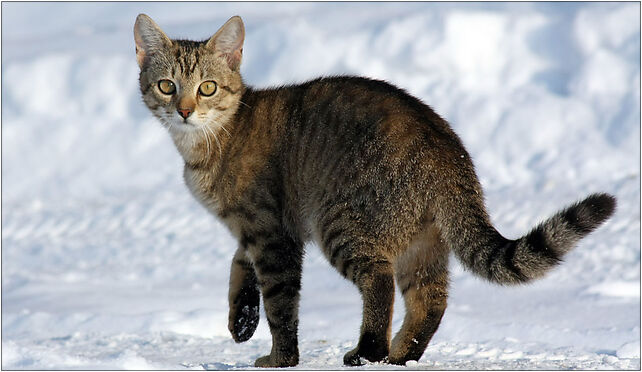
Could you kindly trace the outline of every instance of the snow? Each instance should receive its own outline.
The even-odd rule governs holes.
[[[407,365],[413,369],[640,369],[640,4],[632,3],[33,3],[2,2],[2,369],[227,369],[251,367],[256,358],[269,352],[271,339],[264,315],[252,340],[236,345],[227,331],[227,287],[229,266],[236,244],[226,229],[191,198],[182,181],[182,162],[165,130],[151,117],[139,98],[132,28],[137,13],[148,13],[170,36],[206,39],[233,14],[242,15],[247,30],[242,71],[246,82],[258,87],[304,81],[321,75],[355,74],[388,80],[422,99],[450,122],[471,153],[484,188],[491,219],[505,236],[516,238],[566,204],[599,190],[618,196],[616,216],[582,242],[549,277],[524,287],[497,287],[471,276],[453,258],[450,303],[439,329],[421,360]],[[362,307],[357,290],[334,271],[313,245],[307,247],[300,311],[300,369],[342,369],[342,355],[356,345]],[[397,331],[403,319],[403,302],[397,294],[393,326]],[[358,369],[405,369],[373,363]]]

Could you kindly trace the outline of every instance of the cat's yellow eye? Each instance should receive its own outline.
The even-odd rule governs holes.
[[[203,96],[209,96],[213,95],[216,91],[217,87],[216,83],[213,81],[207,81],[202,83],[199,87],[199,93]]]
[[[169,95],[173,94],[176,90],[175,84],[172,81],[168,80],[160,80],[158,83],[159,90],[163,93]]]

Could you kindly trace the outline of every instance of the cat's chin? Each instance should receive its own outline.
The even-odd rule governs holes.
[[[164,125],[170,132],[186,134],[187,133],[189,133],[198,129],[196,125],[192,123],[183,121],[174,121],[170,123],[165,122]]]

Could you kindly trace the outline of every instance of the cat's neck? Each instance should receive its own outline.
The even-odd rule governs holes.
[[[216,137],[213,134],[205,132],[202,130],[170,130],[171,137],[178,151],[186,164],[193,168],[198,168],[205,167],[211,164],[215,156],[219,156],[222,151],[218,147],[217,138],[220,143],[220,137],[222,137],[220,133],[215,133]]]

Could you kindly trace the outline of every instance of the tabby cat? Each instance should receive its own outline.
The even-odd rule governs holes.
[[[348,76],[321,78],[297,85],[258,90],[245,85],[240,74],[244,29],[240,16],[232,17],[208,40],[202,42],[169,39],[149,16],[138,15],[134,29],[137,61],[140,67],[140,87],[145,104],[167,129],[184,161],[184,179],[190,191],[206,209],[220,218],[238,240],[238,248],[232,260],[229,293],[229,329],[236,342],[248,341],[258,325],[261,296],[272,337],[271,353],[255,361],[258,367],[284,367],[298,364],[298,310],[304,242],[314,239],[334,268],[356,285],[363,298],[363,317],[358,345],[343,357],[346,365],[360,365],[366,360],[400,364],[420,358],[439,324],[447,304],[449,255],[451,251],[472,273],[498,284],[520,284],[542,277],[581,239],[613,214],[616,198],[607,194],[594,194],[554,215],[518,240],[505,239],[491,224],[471,158],[449,124],[420,100],[383,81]],[[391,322],[395,281],[404,297],[406,313],[402,328],[391,341]]]

